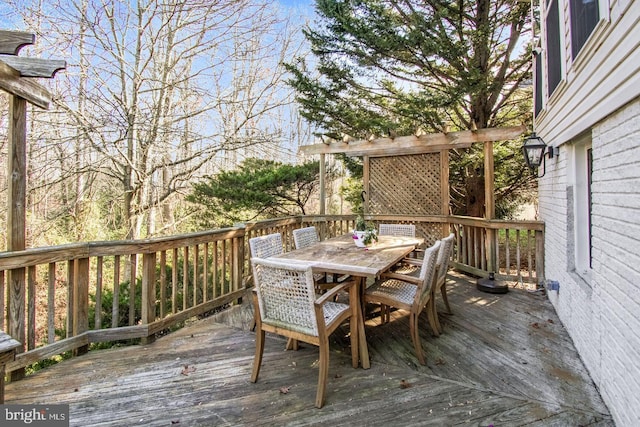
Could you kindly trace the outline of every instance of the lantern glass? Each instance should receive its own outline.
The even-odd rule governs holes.
[[[547,147],[543,140],[534,133],[526,139],[522,147],[523,153],[528,167],[533,168],[538,168],[542,162]]]

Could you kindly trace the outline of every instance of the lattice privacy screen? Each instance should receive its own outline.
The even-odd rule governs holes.
[[[372,214],[402,214],[425,215],[442,215],[442,205],[440,153],[427,153],[425,154],[369,158],[369,207],[368,212]],[[437,224],[427,225],[425,230],[416,230],[416,232],[434,239],[439,239],[442,233],[441,228]]]

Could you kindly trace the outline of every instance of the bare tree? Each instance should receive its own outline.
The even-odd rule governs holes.
[[[133,238],[153,234],[181,220],[173,217],[174,206],[193,180],[206,173],[214,173],[229,152],[239,151],[254,153],[281,146],[292,133],[287,127],[294,123],[282,118],[291,114],[292,94],[284,83],[285,71],[280,65],[283,59],[298,54],[302,42],[295,40],[296,29],[267,2],[251,0],[143,0],[123,2],[114,0],[55,0],[21,5],[25,19],[39,15],[38,29],[46,28],[56,56],[68,61],[67,72],[57,78],[57,114],[43,114],[39,120],[51,122],[51,126],[43,127],[41,138],[50,147],[56,147],[59,171],[57,179],[66,185],[68,197],[62,198],[67,205],[66,214],[79,218],[98,202],[104,210],[115,209],[113,226],[123,230],[122,238]]]

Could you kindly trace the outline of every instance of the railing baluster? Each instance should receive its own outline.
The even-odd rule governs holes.
[[[48,305],[47,320],[47,332],[48,344],[53,344],[55,341],[55,312],[56,304],[55,306],[56,298],[55,299],[56,291],[56,264],[52,262],[48,264],[48,297],[47,301]]]
[[[120,286],[120,255],[116,255],[114,258],[114,269],[113,290],[112,313],[112,327],[115,328],[119,326],[119,308]]]
[[[96,279],[95,302],[95,309],[94,318],[95,328],[97,329],[101,328],[102,318],[102,299],[103,291],[102,293],[103,279],[103,257],[98,255],[96,262]]]
[[[177,305],[178,283],[178,248],[174,248],[172,254],[172,314],[176,314],[178,310]]]
[[[137,270],[137,255],[133,253],[130,257],[130,272],[129,277],[130,281],[129,302],[129,325],[131,326],[135,324],[135,316],[136,312],[135,310],[136,292]]]
[[[511,270],[510,249],[510,230],[506,228],[505,233],[505,238],[506,256],[505,254],[506,260],[506,274],[509,275],[511,274]]]
[[[74,303],[73,305],[74,298],[74,294],[75,280],[73,275],[74,269],[74,260],[69,260],[67,263],[67,311],[66,334],[67,339],[73,335],[73,325],[75,316],[74,311]]]
[[[28,286],[27,294],[28,298],[27,309],[27,350],[35,349],[36,333],[36,266],[30,266],[27,270],[27,288]]]
[[[207,241],[204,245],[203,262],[203,302],[209,301],[208,291],[209,283],[209,244]]]
[[[218,289],[219,273],[218,275],[219,267],[219,242],[215,240],[212,253],[213,261],[212,259],[213,265],[213,276],[212,280],[213,284],[213,297],[214,299],[219,296]]]
[[[194,247],[193,258],[193,286],[192,284],[193,292],[193,305],[194,307],[198,305],[198,296],[199,282],[198,278],[199,262],[199,245],[195,243]]]
[[[521,256],[521,251],[520,234],[521,234],[519,229],[517,229],[516,232],[516,263],[517,275],[519,280],[522,280],[522,275]]]
[[[183,305],[183,310],[186,310],[188,307],[189,296],[188,289],[188,282],[189,272],[188,274],[189,266],[188,260],[189,258],[189,247],[185,246],[183,249],[183,261],[182,265],[183,265],[182,283]]]
[[[160,300],[159,315],[162,320],[166,315],[166,309],[167,297],[166,293],[167,279],[166,268],[167,270],[167,261],[166,250],[162,250],[160,253]]]

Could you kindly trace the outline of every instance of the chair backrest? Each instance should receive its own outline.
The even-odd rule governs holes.
[[[421,281],[420,288],[416,294],[414,304],[419,304],[420,308],[426,303],[430,295],[434,281],[437,268],[437,258],[441,242],[437,241],[430,247],[425,250],[424,256],[421,267],[419,277]]]
[[[252,258],[251,261],[260,314],[262,322],[285,329],[299,332],[309,335],[318,336],[318,329],[314,306],[315,299],[313,274],[310,266],[293,265],[277,260],[267,260],[259,258]]]
[[[415,224],[379,224],[378,235],[405,236],[410,237],[415,237]]]
[[[251,257],[266,258],[283,253],[282,237],[280,233],[275,233],[252,238],[249,241]]]
[[[452,232],[449,236],[441,240],[440,248],[438,254],[437,263],[438,269],[437,284],[445,280],[448,269],[448,265],[453,249],[455,236]]]
[[[300,249],[314,244],[319,242],[319,238],[315,226],[312,226],[302,228],[293,230],[293,236],[294,242],[296,249]]]

